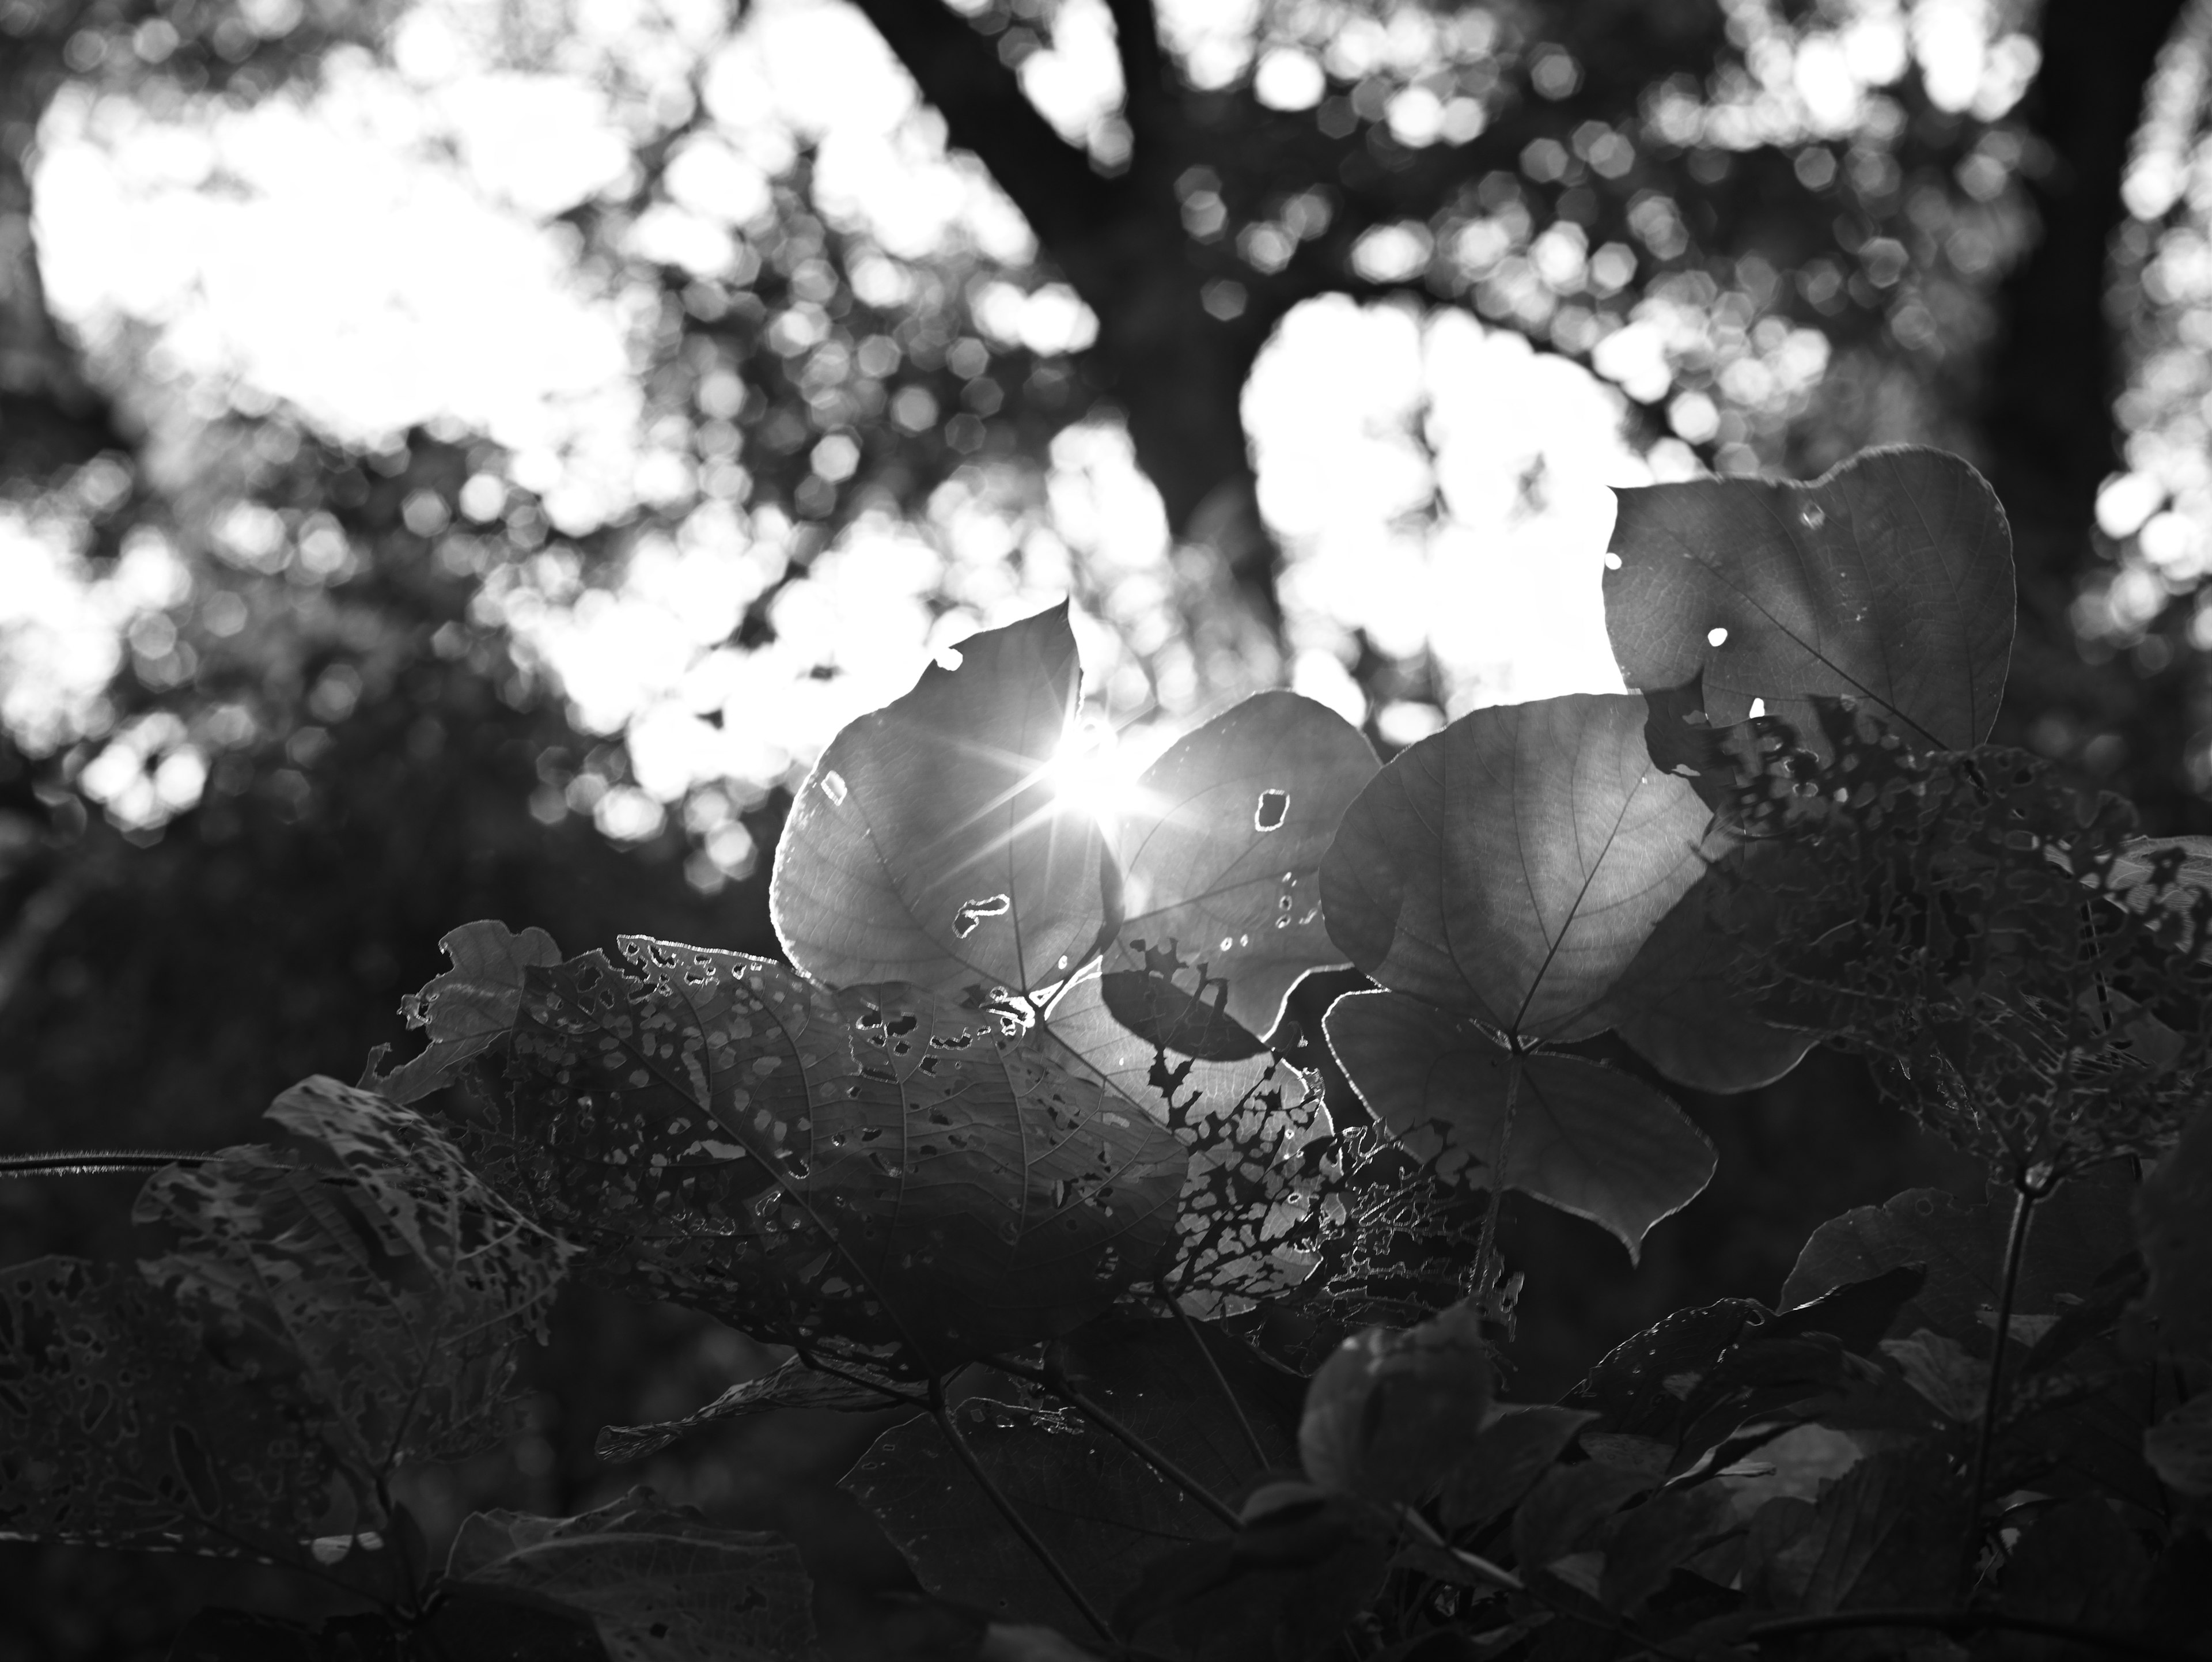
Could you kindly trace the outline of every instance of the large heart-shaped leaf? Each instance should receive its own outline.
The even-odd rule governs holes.
[[[1630,1075],[1580,1058],[1542,1051],[1514,1057],[1468,1022],[1399,993],[1350,994],[1334,1004],[1323,1022],[1328,1043],[1376,1119],[1446,1178],[1485,1185],[1506,1119],[1509,1087],[1514,1094],[1504,1176],[1504,1184],[1600,1224],[1620,1239],[1634,1258],[1650,1227],[1692,1200],[1709,1181],[1717,1160],[1711,1143],[1675,1107]]]
[[[1319,868],[1344,813],[1379,767],[1367,740],[1341,716],[1310,699],[1279,690],[1250,697],[1176,743],[1141,776],[1120,837],[1127,907],[1121,937],[1135,954],[1158,948],[1206,965],[1206,976],[1225,983],[1225,1013],[1250,1034],[1265,1037],[1277,1025],[1291,984],[1310,970],[1344,962],[1320,921]],[[1140,958],[1121,968],[1123,974],[1144,969]]]
[[[1577,695],[1474,711],[1401,754],[1382,770],[1350,808],[1321,874],[1329,934],[1356,965],[1384,984],[1522,1037],[1569,1038],[1601,1031],[1607,1023],[1596,1007],[1665,916],[1705,869],[1699,846],[1711,817],[1689,782],[1656,768],[1644,748],[1643,700],[1628,695]]]
[[[247,1553],[304,1563],[327,1503],[334,1450],[316,1434],[313,1408],[265,1380],[250,1380],[216,1360],[198,1325],[130,1269],[49,1257],[0,1271],[0,1538],[65,1540],[106,1547]]]
[[[1245,1309],[1255,1300],[1286,1293],[1305,1282],[1318,1263],[1318,1237],[1328,1223],[1322,1202],[1331,1175],[1326,1161],[1334,1129],[1322,1094],[1303,1072],[1266,1050],[1226,1061],[1203,1060],[1137,1035],[1108,1006],[1100,973],[1079,976],[1049,1008],[1039,1036],[1165,1126],[1188,1154],[1188,1167],[1177,1208],[1178,1250],[1164,1278],[1191,1309],[1206,1314]]]
[[[1597,1012],[1629,1044],[1668,1078],[1693,1088],[1723,1093],[1749,1091],[1787,1075],[1819,1039],[1820,1034],[1774,1023],[1760,1014],[1744,980],[1753,962],[1751,946],[1715,912],[1728,897],[1741,898],[1742,876],[1729,868],[1763,852],[1755,846],[1732,851],[1721,869],[1707,871],[1667,914],[1602,999]]]
[[[878,1355],[928,1371],[1070,1330],[1164,1267],[1187,1162],[1181,1145],[1147,1115],[1035,1040],[1006,1037],[995,1020],[908,987],[863,987],[833,993],[763,959],[626,936],[627,975],[596,952],[550,971],[534,969],[507,1062],[489,1170],[612,1271],[765,1338]]]
[[[1915,744],[1959,750],[1981,742],[1990,728],[2004,685],[2014,629],[2014,598],[2009,533],[2002,507],[1983,478],[1958,457],[1909,447],[1864,453],[1809,484],[1748,479],[1702,480],[1622,490],[1604,587],[1608,633],[1628,685],[1640,691],[1680,688],[1702,672],[1705,711],[1715,728],[1746,721],[1754,702],[1811,734],[1808,695],[1857,697]]]
[[[811,1612],[811,1586],[795,1545],[771,1533],[714,1528],[695,1508],[670,1507],[649,1489],[639,1488],[610,1505],[568,1519],[499,1512],[475,1513],[465,1520],[451,1550],[446,1576],[452,1586],[530,1596],[591,1618],[612,1662],[807,1662],[820,1656]]]
[[[1118,871],[1097,822],[1076,795],[1056,790],[1053,769],[1066,741],[1080,688],[1076,646],[1065,605],[962,642],[957,669],[933,663],[909,693],[844,728],[807,777],[779,840],[769,896],[778,940],[801,971],[831,987],[897,979],[956,996],[974,988],[1029,991],[1061,981],[1109,938],[1120,916]]]
[[[280,1095],[269,1116],[302,1141],[307,1154],[249,1147],[197,1165],[167,1166],[145,1185],[134,1216],[177,1232],[179,1249],[143,1266],[149,1278],[216,1319],[231,1345],[328,1411],[330,1434],[350,1471],[373,1482],[401,1460],[461,1458],[504,1437],[518,1342],[542,1332],[570,1249],[518,1212],[474,1173],[441,1130],[406,1108],[318,1075]]]

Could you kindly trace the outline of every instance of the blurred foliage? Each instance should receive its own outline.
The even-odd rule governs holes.
[[[1273,0],[1228,33],[1136,0],[1048,0],[864,1],[928,102],[917,129],[994,207],[945,240],[892,247],[805,135],[765,126],[709,70],[749,8],[671,4],[596,23],[561,0],[494,0],[457,9],[499,65],[586,78],[617,112],[629,164],[550,222],[574,284],[620,315],[640,405],[623,490],[579,506],[573,478],[446,420],[369,442],[338,439],[250,383],[180,376],[149,323],[79,340],[48,310],[31,216],[40,119],[74,93],[179,119],[311,88],[336,63],[393,57],[399,7],[325,0],[0,0],[0,571],[76,609],[45,635],[0,613],[0,1123],[8,1149],[234,1141],[280,1087],[398,1037],[397,995],[437,971],[436,938],[460,919],[500,916],[585,944],[628,931],[769,952],[764,859],[809,756],[775,753],[672,789],[553,673],[541,630],[654,568],[715,577],[686,719],[738,740],[763,698],[796,708],[866,668],[831,649],[748,681],[752,654],[814,654],[872,579],[829,572],[855,536],[908,536],[920,573],[889,590],[920,646],[1034,591],[1071,589],[1118,653],[1102,691],[1118,721],[1273,681],[1294,649],[1337,655],[1375,708],[1449,700],[1433,653],[1390,651],[1350,629],[1283,641],[1273,578],[1290,551],[1261,514],[1243,401],[1251,369],[1295,309],[1320,297],[1472,313],[1618,387],[1628,433],[1662,469],[1816,472],[1869,443],[1930,441],[1975,460],[2010,508],[2023,563],[2023,636],[2002,737],[2138,800],[2152,831],[2206,830],[2212,709],[2199,581],[2205,11],[2166,0],[2130,8],[1731,0],[1442,6],[1407,0]],[[1636,1275],[1586,1226],[1510,1212],[1504,1248],[1531,1269],[1515,1391],[1538,1395],[1668,1307],[1777,1286],[1809,1221],[1955,1170],[1845,1062],[1824,1056],[1780,1087],[1688,1106],[1723,1148],[1715,1191],[1655,1233]],[[590,1455],[591,1428],[680,1415],[766,1357],[693,1319],[572,1294],[538,1369],[539,1429],[509,1450],[422,1480],[463,1505],[580,1506],[626,1484]],[[204,1573],[11,1546],[0,1554],[0,1656],[158,1656]],[[897,1586],[884,1549],[817,1480],[854,1434],[761,1421],[648,1472],[662,1491],[757,1524],[805,1512],[860,1587]],[[1159,494],[1174,557],[1131,568],[1054,531],[1054,472],[1116,422]],[[7,1261],[48,1251],[125,1251],[123,1191],[106,1180],[0,1185]],[[1063,131],[1029,96],[1069,53],[1113,54],[1120,94]],[[1310,1036],[1328,996],[1309,989],[1291,1006]]]

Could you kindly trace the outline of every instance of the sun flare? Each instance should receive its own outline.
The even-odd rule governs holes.
[[[1141,804],[1139,759],[1121,746],[1110,728],[1087,723],[1073,728],[1043,770],[1043,777],[1062,812],[1086,813],[1110,831],[1138,811]]]

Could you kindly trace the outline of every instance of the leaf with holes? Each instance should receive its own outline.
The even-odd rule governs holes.
[[[316,1405],[228,1368],[210,1349],[200,1327],[132,1270],[66,1257],[46,1257],[0,1271],[0,1539],[57,1539],[100,1546],[258,1555],[299,1562],[323,1526],[334,1457],[319,1431]]]
[[[1643,701],[1629,695],[1574,696],[1476,710],[1402,753],[1380,771],[1349,810],[1321,873],[1325,914],[1331,936],[1356,965],[1385,985],[1525,1038],[1572,1038],[1604,1030],[1601,1001],[1666,916],[1706,869],[1700,845],[1711,816],[1690,784],[1655,767],[1644,749]]]
[[[1103,1311],[1124,1288],[1157,1275],[1171,1245],[1187,1160],[1176,1139],[1133,1105],[1034,1039],[1006,1036],[996,1020],[906,986],[824,989],[766,960],[626,936],[626,973],[598,953],[533,972],[499,1083],[498,1123],[485,1148],[494,1177],[587,1250],[607,1274],[711,1313],[759,1337],[932,1371],[1068,1331]]]
[[[1062,980],[1111,937],[1121,913],[1119,872],[1097,822],[1073,794],[1056,791],[1052,770],[1067,739],[1080,679],[1066,604],[962,642],[957,670],[933,663],[909,693],[844,728],[806,779],[778,843],[769,899],[778,939],[799,970],[833,988],[897,979],[956,997],[975,988],[1028,992]]]
[[[1285,1294],[1303,1284],[1318,1264],[1320,1237],[1328,1225],[1322,1198],[1334,1177],[1334,1127],[1322,1094],[1305,1074],[1266,1050],[1226,1061],[1203,1060],[1141,1038],[1113,1014],[1101,973],[1079,976],[1052,1004],[1040,1028],[1041,1038],[1165,1126],[1188,1154],[1188,1166],[1177,1210],[1180,1245],[1165,1278],[1194,1312],[1211,1315],[1246,1309],[1255,1300]]]
[[[1121,939],[1133,956],[1157,948],[1200,965],[1200,980],[1223,986],[1225,1017],[1251,1035],[1266,1036],[1279,1022],[1291,987],[1308,971],[1345,962],[1321,922],[1318,870],[1347,807],[1378,770],[1372,751],[1358,730],[1328,709],[1292,692],[1276,691],[1249,697],[1175,743],[1140,778],[1120,837],[1127,903]],[[1109,999],[1125,1022],[1191,1055],[1205,1055],[1204,1043],[1190,1044],[1188,1021],[1164,1031],[1133,1020],[1109,983]],[[1169,1012],[1185,1013],[1183,1004],[1170,999]]]
[[[1376,1119],[1447,1179],[1483,1186],[1512,1100],[1504,1184],[1604,1227],[1624,1242],[1634,1259],[1651,1225],[1687,1204],[1709,1182],[1717,1161],[1711,1142],[1677,1108],[1630,1075],[1577,1057],[1540,1051],[1514,1059],[1472,1025],[1400,993],[1350,994],[1334,1002],[1323,1022],[1328,1043]]]
[[[714,1528],[694,1507],[671,1507],[649,1489],[637,1488],[621,1500],[574,1518],[545,1518],[502,1512],[474,1513],[465,1520],[451,1549],[447,1572],[448,1585],[528,1596],[591,1618],[611,1662],[799,1662],[820,1657],[811,1612],[812,1588],[796,1547],[775,1534]]]
[[[2014,631],[2014,602],[2010,537],[2003,510],[1985,480],[1962,460],[1934,450],[1905,447],[1865,452],[1809,484],[1742,478],[1699,480],[1622,490],[1604,587],[1608,634],[1629,687],[1656,691],[1685,686],[1701,673],[1704,713],[1714,728],[1748,720],[1755,701],[1808,734],[1816,730],[1805,700],[1813,694],[1862,699],[1916,745],[1960,750],[1987,736],[2004,686]]]
[[[526,970],[560,963],[560,952],[550,934],[533,927],[517,934],[496,921],[478,921],[448,932],[439,942],[454,966],[402,1001],[401,1011],[410,1027],[428,1029],[429,1044],[422,1053],[388,1074],[365,1077],[362,1086],[400,1104],[413,1102],[448,1083],[463,1065],[498,1042],[513,1025],[520,1004]]]
[[[177,1232],[179,1249],[143,1265],[147,1276],[210,1318],[240,1355],[325,1407],[340,1457],[356,1476],[374,1482],[403,1460],[463,1458],[504,1436],[517,1345],[543,1330],[570,1249],[518,1212],[475,1174],[441,1131],[406,1108],[317,1075],[280,1095],[269,1115],[299,1140],[302,1150],[238,1148],[198,1166],[167,1166],[145,1185],[133,1215]]]

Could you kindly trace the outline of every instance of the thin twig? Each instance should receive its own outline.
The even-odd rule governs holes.
[[[1259,1470],[1264,1471],[1273,1464],[1239,1400],[1196,1324],[1164,1281],[1155,1289],[1182,1324],[1199,1351],[1231,1413]]]
[[[2003,1408],[2003,1364],[2010,1337],[2009,1325],[2033,1207],[2044,1193],[2023,1178],[2015,1181],[2015,1204],[2008,1233],[1996,1318],[1996,1333],[1990,1359],[1986,1395],[1978,1428],[1968,1491],[1969,1500],[1958,1586],[1962,1597],[1971,1592],[1980,1555],[1982,1535],[1980,1515],[1997,1422]]]
[[[1108,1624],[1047,1544],[1022,1515],[961,1436],[945,1404],[941,1383],[932,1378],[930,1411],[945,1440],[996,1509],[1033,1554],[1077,1610],[1100,1635],[1113,1643],[1115,1637]]]
[[[1041,1376],[1046,1387],[1129,1449],[1154,1470],[1234,1530],[1242,1526],[1237,1513],[1188,1472],[1097,1403],[1086,1397],[1060,1370],[1048,1367]]]
[[[1919,1610],[1906,1609],[1863,1609],[1784,1618],[1755,1624],[1743,1637],[1754,1643],[1820,1632],[1875,1628],[1917,1628],[1944,1632],[1969,1632],[1980,1629],[2013,1631],[2072,1641],[2123,1656],[2147,1659],[2147,1662],[2202,1662],[2202,1653],[2136,1638],[2036,1617],[1986,1610]]]
[[[170,1165],[194,1166],[207,1163],[220,1157],[205,1154],[131,1150],[67,1150],[46,1154],[0,1156],[0,1178],[102,1175],[158,1171]]]

